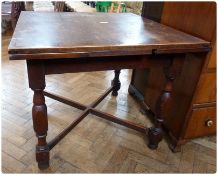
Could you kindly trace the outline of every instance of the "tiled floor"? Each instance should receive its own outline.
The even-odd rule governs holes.
[[[146,146],[147,140],[142,134],[97,117],[90,115],[86,118],[74,129],[55,147],[51,150],[51,164],[50,168],[44,171],[38,170],[35,158],[34,152],[36,140],[32,127],[31,111],[32,105],[32,92],[28,87],[26,68],[25,61],[9,61],[7,51],[8,44],[11,36],[6,34],[2,39],[2,109],[1,113],[2,117],[2,171],[5,173],[32,173],[36,172],[45,173],[115,173],[171,173],[175,172],[186,173],[214,173],[216,170],[216,137],[208,137],[194,140],[184,145],[181,153],[172,153],[164,139],[157,150],[153,151]],[[46,76],[47,84],[46,89],[57,94],[71,98],[85,104],[89,104],[94,100],[106,89],[110,86],[110,82],[113,77],[113,71],[107,71],[105,72],[79,73],[73,74],[52,75]],[[121,79],[122,87],[117,98],[110,95],[98,106],[99,109],[129,120],[142,124],[151,125],[150,121],[143,115],[139,111],[139,106],[127,93],[131,71],[123,70],[120,77]],[[46,98],[46,102],[48,107],[49,129],[47,138],[50,140],[75,118],[80,111],[50,99]]]

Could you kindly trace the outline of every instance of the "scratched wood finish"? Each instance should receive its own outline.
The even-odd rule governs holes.
[[[50,53],[59,53],[58,58],[71,57],[94,56],[102,55],[106,56],[117,55],[124,55],[144,53],[150,54],[153,52],[162,52],[167,53],[178,52],[197,51],[208,50],[210,47],[209,42],[197,38],[166,26],[130,13],[122,13],[118,14],[110,13],[70,13],[28,12],[22,12],[18,23],[9,47],[9,53],[18,55],[10,58],[13,59],[34,59],[34,55],[41,53],[40,57],[36,58],[39,59],[57,58],[58,57]],[[19,54],[24,54],[19,57],[18,58]]]

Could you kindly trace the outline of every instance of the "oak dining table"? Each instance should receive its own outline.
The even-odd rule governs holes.
[[[11,40],[8,50],[10,60],[26,60],[29,86],[34,91],[32,113],[33,127],[38,141],[36,145],[36,160],[40,169],[44,169],[49,167],[49,151],[68,133],[90,113],[94,115],[119,124],[140,132],[144,135],[148,137],[148,147],[152,149],[157,149],[159,143],[163,137],[162,123],[167,112],[171,107],[173,83],[180,74],[186,54],[198,52],[209,52],[211,48],[210,43],[199,38],[190,35],[153,21],[131,13],[83,13],[61,12],[39,12],[23,11],[20,16]],[[101,111],[95,108],[110,92],[113,96],[117,96],[121,85],[119,78],[121,69],[138,69],[156,67],[163,67],[163,75],[165,78],[165,84],[156,103],[156,110],[152,111],[155,117],[155,125],[149,128],[117,117],[113,115]],[[105,71],[108,70],[114,70],[115,77],[111,82],[111,87],[95,101],[89,105],[85,105],[45,90],[46,85],[45,76],[51,74],[58,74],[97,71]],[[48,127],[47,107],[45,101],[46,96],[81,110],[81,114],[58,135],[48,142],[46,139]]]

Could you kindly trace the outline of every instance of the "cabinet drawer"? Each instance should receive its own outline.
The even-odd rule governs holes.
[[[202,136],[211,135],[216,133],[216,108],[214,107],[206,107],[208,108],[203,108],[193,109],[192,112],[191,117],[188,123],[187,129],[185,133],[185,137],[186,139],[191,138]]]
[[[195,95],[194,100],[194,104],[205,103],[212,102],[216,101],[216,73],[214,72],[210,73],[206,73],[202,74],[198,83],[198,84]]]

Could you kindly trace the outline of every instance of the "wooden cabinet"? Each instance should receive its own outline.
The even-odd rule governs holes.
[[[214,72],[210,72],[206,73],[202,73],[198,82],[198,83],[195,94],[193,102],[194,104],[205,103],[215,102],[216,100],[216,73]]]
[[[201,38],[211,42],[212,50],[207,54],[187,54],[185,58],[185,62],[181,73],[174,84],[174,90],[172,94],[173,98],[173,107],[165,117],[164,125],[163,125],[171,139],[170,147],[174,151],[179,151],[182,144],[186,143],[187,140],[201,136],[212,135],[216,133],[216,3],[214,2],[144,2],[143,6],[142,15],[143,16],[185,32]],[[165,82],[163,77],[161,77],[162,70],[160,67],[155,69],[134,70],[133,73],[131,83],[129,88],[138,98],[142,105],[152,110],[155,110],[155,102],[158,96],[159,91],[163,86]]]
[[[197,108],[192,110],[191,114],[190,119],[187,126],[186,133],[184,137],[186,139],[197,137],[205,135],[209,135],[214,134],[214,132],[216,129],[216,108],[214,107],[207,107],[205,108]]]
[[[209,62],[207,66],[208,69],[215,69],[216,67],[216,43],[214,42],[212,47],[213,47],[211,54],[211,56],[209,60]],[[214,37],[215,39],[215,36]]]

